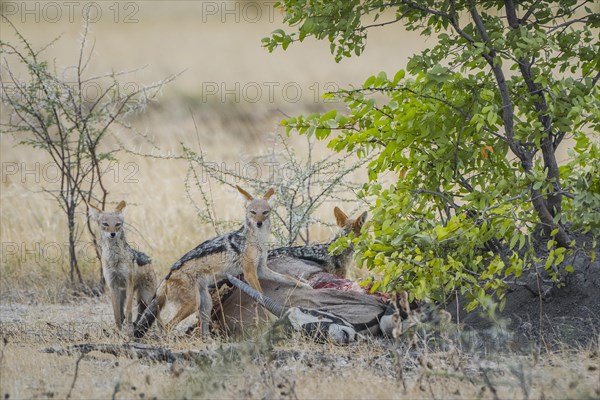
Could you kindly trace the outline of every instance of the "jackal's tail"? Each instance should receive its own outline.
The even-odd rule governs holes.
[[[134,326],[134,338],[142,338],[150,328],[156,319],[160,310],[159,301],[158,297],[155,296],[150,303],[143,313]]]
[[[151,263],[152,259],[146,254],[140,251],[133,249],[132,249],[134,256],[134,260],[139,267],[144,266]]]
[[[155,321],[164,305],[166,297],[165,289],[166,287],[166,279],[157,288],[154,296],[134,325],[134,337],[139,338],[143,337]]]

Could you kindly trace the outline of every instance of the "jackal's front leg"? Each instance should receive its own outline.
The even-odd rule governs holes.
[[[127,324],[132,324],[132,314],[134,291],[134,264],[132,263],[129,267],[129,272],[127,281],[126,294],[125,315],[125,319]]]
[[[124,317],[123,313],[123,309],[125,304],[125,289],[116,285],[112,282],[109,287],[110,291],[111,300],[115,322],[117,327],[117,329],[121,329]]]
[[[245,279],[248,283],[252,287],[262,293],[263,291],[261,287],[260,283],[258,279],[258,268],[256,260],[257,260],[258,256],[257,252],[252,251],[248,251],[242,258],[242,268],[244,275]]]
[[[211,313],[213,305],[209,290],[208,289],[208,284],[205,282],[199,282],[199,286],[198,290],[199,294],[198,301],[198,314],[199,312],[198,318],[201,322],[202,336],[207,337],[210,333],[209,329],[209,325],[211,317]]]

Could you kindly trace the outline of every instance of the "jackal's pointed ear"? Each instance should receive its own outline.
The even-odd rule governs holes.
[[[399,310],[404,312],[409,315],[411,314],[410,304],[408,300],[408,293],[404,290],[399,293],[398,298],[398,305],[404,310]]]
[[[91,219],[96,220],[98,219],[99,215],[102,211],[97,207],[93,206],[92,204],[88,204],[90,208],[89,207],[88,215]]]
[[[237,190],[248,200],[246,201],[251,201],[253,200],[253,196],[248,193],[248,192],[243,189],[238,185],[236,185]]]
[[[354,222],[352,228],[356,235],[358,235],[359,234],[362,227],[366,221],[368,214],[365,210]]]
[[[266,200],[268,200],[275,192],[274,187],[273,189],[272,187],[268,189],[266,193],[265,193],[263,198]]]
[[[348,219],[347,215],[340,209],[336,206],[334,209],[334,213],[336,220],[337,225],[341,228],[344,228],[346,223]]]
[[[126,203],[123,199],[117,206],[115,210],[115,211],[120,213],[126,207]]]

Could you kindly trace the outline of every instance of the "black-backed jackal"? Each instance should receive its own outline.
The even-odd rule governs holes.
[[[346,236],[352,232],[356,236],[358,236],[367,218],[367,212],[363,212],[360,216],[355,219],[349,218],[339,207],[334,207],[334,214],[337,225],[341,228],[334,238],[327,243],[298,246],[282,247],[269,251],[268,257],[273,258],[283,256],[291,257],[315,263],[321,267],[326,272],[343,277],[345,277],[352,260],[353,247],[351,246],[336,254],[330,254],[329,248],[333,242],[341,237]]]
[[[160,285],[155,298],[142,319],[138,321],[135,333],[137,338],[143,336],[152,324],[155,318],[160,315],[159,322],[166,315],[172,316],[164,326],[169,329],[174,327],[197,310],[198,304],[198,291],[196,283],[198,279],[198,271],[194,268],[179,268],[183,262],[194,254],[199,255],[202,250],[207,256],[212,248],[215,253],[223,252],[232,243],[238,243],[238,249],[243,240],[243,228],[237,231],[214,239],[202,244],[187,254],[175,264],[167,277]],[[341,236],[347,235],[351,232],[358,236],[368,214],[365,212],[355,219],[349,218],[336,206],[334,212],[337,224],[341,229],[332,241],[322,244],[284,247],[268,251],[268,260],[287,256],[314,263],[324,270],[337,275],[344,276],[352,258],[352,247],[336,255],[331,255],[328,250],[331,243]],[[216,283],[217,279],[213,278],[210,283]],[[247,210],[247,215],[254,216],[251,212]],[[293,285],[298,285],[297,281],[292,281]],[[252,284],[252,279],[245,279]]]
[[[89,214],[90,218],[96,221],[99,227],[99,234],[98,243],[101,255],[102,272],[110,291],[110,293],[116,326],[121,329],[124,320],[128,323],[132,322],[133,295],[137,293],[138,303],[138,313],[136,317],[140,318],[153,296],[156,286],[156,276],[150,264],[151,260],[147,255],[130,247],[125,238],[123,210],[127,204],[122,200],[117,206],[114,212],[104,212],[92,206]]]
[[[244,274],[246,280],[254,289],[261,290],[259,277],[299,285],[306,285],[291,277],[274,272],[267,267],[267,249],[271,223],[270,217],[271,206],[267,200],[275,193],[271,187],[262,198],[256,199],[237,185],[238,191],[247,199],[244,225],[236,231],[205,241],[187,253],[172,266],[171,270],[159,286],[152,302],[142,317],[136,324],[134,331],[135,337],[142,337],[167,304],[176,314],[164,325],[167,330],[171,329],[197,309],[203,335],[208,335],[212,306],[212,301],[209,291],[209,286],[225,278],[227,274],[237,275]]]

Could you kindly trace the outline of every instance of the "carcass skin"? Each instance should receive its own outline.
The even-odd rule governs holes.
[[[386,309],[386,305],[384,301],[373,295],[365,293],[365,290],[352,281],[325,272],[316,264],[287,257],[278,257],[269,260],[268,267],[275,271],[308,281],[314,287],[326,287],[321,289],[312,289],[294,286],[264,279],[260,280],[264,295],[287,307],[292,306],[324,310],[343,318],[355,326],[356,330],[361,334],[376,335],[380,333],[379,321]],[[252,335],[268,326],[267,322],[274,317],[246,295],[236,288],[224,300],[220,309],[215,310],[214,316],[220,323],[222,329],[227,333],[236,336],[243,336]]]

